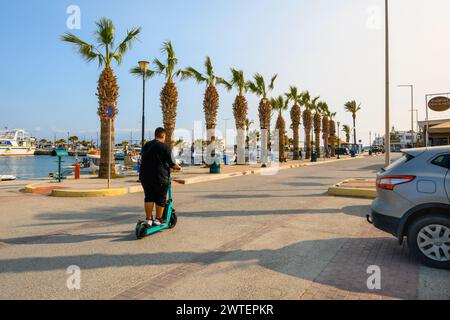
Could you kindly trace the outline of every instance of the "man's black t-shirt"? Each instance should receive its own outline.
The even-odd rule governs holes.
[[[147,143],[144,147],[142,153],[141,165],[140,170],[140,180],[147,183],[154,184],[163,184],[167,183],[170,175],[170,170],[175,164],[172,159],[172,154],[170,148],[165,144],[157,140],[152,141]]]

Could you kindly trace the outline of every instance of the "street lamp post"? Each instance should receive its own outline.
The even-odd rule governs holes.
[[[389,87],[390,83],[389,56],[389,1],[385,0],[385,165],[389,166],[391,161],[390,138],[390,92]]]
[[[141,149],[141,153],[142,153],[144,148],[145,134],[145,83],[147,70],[149,65],[149,61],[139,61],[138,63],[140,68],[142,72],[143,84],[143,92],[142,111],[142,124]]]
[[[338,138],[337,136],[338,142],[338,146],[337,159],[340,159],[340,122],[337,122],[338,130]]]
[[[414,131],[414,92],[414,85],[400,85],[397,87],[409,87],[411,91],[411,111],[411,131],[412,139],[411,137],[413,147],[415,146]]]

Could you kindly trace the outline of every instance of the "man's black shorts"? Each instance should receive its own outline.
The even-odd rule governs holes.
[[[151,203],[151,202],[155,203],[160,207],[165,207],[166,205],[168,189],[168,183],[159,183],[153,182],[141,181],[141,183],[143,187],[145,195],[145,203]]]

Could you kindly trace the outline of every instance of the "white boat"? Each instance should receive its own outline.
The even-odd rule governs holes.
[[[0,181],[11,181],[16,180],[16,176],[10,175],[0,175]]]
[[[0,135],[0,156],[18,156],[33,155],[36,149],[35,144],[35,140],[29,136],[25,130],[19,129],[10,130]]]

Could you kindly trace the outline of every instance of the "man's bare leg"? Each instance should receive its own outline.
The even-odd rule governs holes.
[[[158,220],[162,220],[163,215],[165,207],[161,207],[157,205],[156,206],[156,217]]]
[[[145,207],[146,217],[147,221],[148,221],[152,220],[152,216],[153,212],[154,204],[153,202],[148,202],[150,203],[145,203]]]

